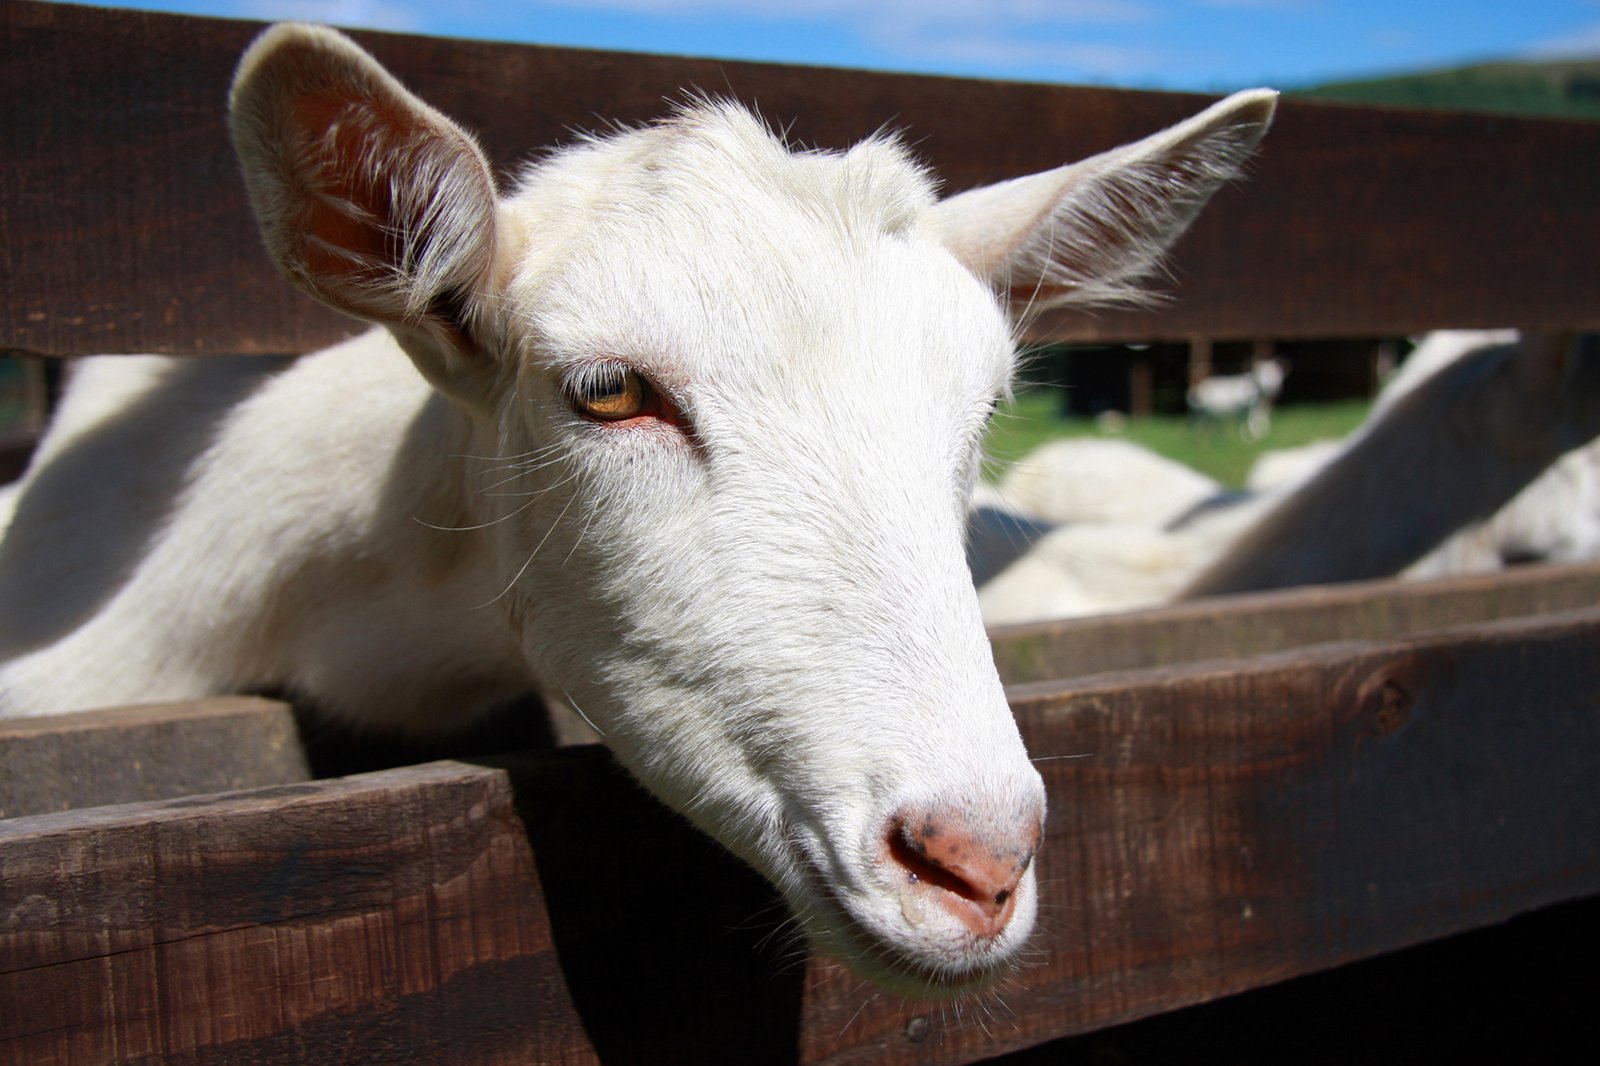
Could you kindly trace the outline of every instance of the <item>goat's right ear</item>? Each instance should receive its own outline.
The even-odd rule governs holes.
[[[335,30],[286,22],[266,30],[242,57],[230,94],[230,126],[251,201],[269,251],[281,271],[299,287],[335,309],[390,326],[426,377],[448,392],[472,391],[466,380],[483,375],[490,358],[473,339],[479,299],[491,276],[495,241],[495,191],[489,164],[471,137],[449,119],[414,96],[365,52]]]

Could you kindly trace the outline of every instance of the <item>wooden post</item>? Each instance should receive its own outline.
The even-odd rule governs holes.
[[[1129,369],[1130,415],[1136,417],[1147,416],[1153,412],[1154,381],[1152,360],[1148,350],[1135,353]]]
[[[1213,344],[1210,337],[1198,336],[1190,338],[1187,374],[1188,385],[1193,386],[1207,379],[1212,373]]]

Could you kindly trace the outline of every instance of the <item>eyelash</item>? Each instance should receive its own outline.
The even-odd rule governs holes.
[[[613,361],[600,361],[578,367],[569,373],[562,390],[568,406],[583,419],[603,425],[620,425],[652,418],[673,425],[681,424],[681,415],[670,399],[645,375],[627,364]]]

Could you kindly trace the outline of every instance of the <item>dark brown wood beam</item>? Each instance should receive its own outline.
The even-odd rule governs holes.
[[[233,65],[260,24],[17,1],[0,11],[0,185],[0,349],[62,355],[106,351],[296,353],[332,342],[360,327],[292,291],[275,275],[259,245],[224,129],[224,103]],[[1087,341],[1399,334],[1440,326],[1600,327],[1600,260],[1591,253],[1600,214],[1591,176],[1600,172],[1600,128],[1589,123],[1313,104],[1287,100],[1248,181],[1219,195],[1177,250],[1169,301],[1155,310],[1052,318],[1041,324],[1040,338]],[[570,141],[572,130],[655,118],[690,88],[738,96],[806,144],[843,147],[889,124],[901,127],[953,190],[1057,165],[1149,133],[1200,109],[1205,97],[915,76],[359,33],[354,35],[423,96],[477,131],[500,171],[510,173],[543,146]]]

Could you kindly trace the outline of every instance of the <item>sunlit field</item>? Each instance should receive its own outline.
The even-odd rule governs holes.
[[[1062,437],[1120,438],[1145,446],[1163,456],[1182,462],[1228,486],[1241,487],[1255,458],[1263,451],[1295,447],[1316,441],[1343,438],[1364,421],[1371,404],[1366,401],[1347,401],[1322,404],[1298,404],[1274,409],[1269,432],[1259,441],[1244,439],[1232,424],[1195,422],[1184,416],[1159,415],[1103,421],[1061,417],[1059,398],[1053,389],[1041,388],[1019,392],[1014,403],[1001,409],[994,419],[987,444],[988,463],[985,472],[989,480],[997,480],[1010,464],[1047,440]]]

